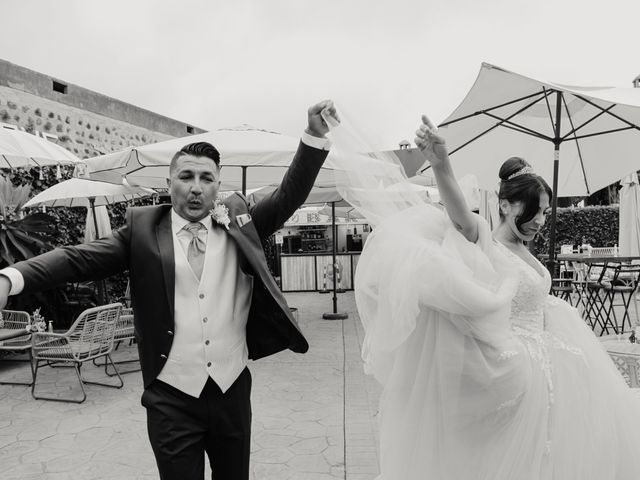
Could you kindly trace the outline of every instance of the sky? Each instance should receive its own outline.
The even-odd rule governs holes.
[[[640,71],[639,1],[635,0],[443,0],[227,0],[104,0],[0,0],[2,15],[0,34],[0,58],[5,60],[208,130],[245,124],[298,136],[306,125],[307,107],[323,99],[333,99],[341,113],[378,149],[394,149],[402,139],[412,140],[423,112],[438,124],[457,107],[473,84],[483,61],[542,80],[567,84],[629,87]]]

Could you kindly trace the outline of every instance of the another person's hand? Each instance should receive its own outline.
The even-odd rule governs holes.
[[[11,283],[9,279],[4,275],[0,275],[0,309],[4,309],[8,301],[9,293],[11,289]]]
[[[308,126],[305,132],[316,137],[323,138],[329,130],[329,126],[323,117],[323,115],[328,116],[331,121],[335,121],[336,124],[340,122],[335,106],[331,100],[325,100],[308,108]]]
[[[422,123],[416,133],[415,143],[432,166],[432,167],[436,167],[446,161],[448,157],[447,147],[444,138],[437,134],[437,129],[425,114],[422,117]]]

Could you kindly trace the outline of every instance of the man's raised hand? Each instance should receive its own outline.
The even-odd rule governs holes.
[[[316,137],[323,138],[329,132],[330,127],[325,120],[326,117],[330,123],[338,124],[340,121],[335,107],[332,100],[325,100],[308,108],[308,125],[306,132],[311,135]]]

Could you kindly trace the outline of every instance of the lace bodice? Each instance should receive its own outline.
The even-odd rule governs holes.
[[[516,294],[512,300],[511,309],[511,317],[512,327],[517,330],[522,329],[528,332],[541,332],[544,328],[544,323],[543,308],[548,296],[550,288],[551,280],[549,272],[542,264],[538,262],[540,272],[535,269],[519,257],[503,246],[502,246],[513,262],[519,274],[519,282]]]

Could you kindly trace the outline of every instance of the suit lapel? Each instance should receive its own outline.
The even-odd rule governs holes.
[[[234,241],[237,246],[239,251],[252,268],[255,273],[259,276],[262,284],[267,288],[271,295],[285,312],[289,310],[281,300],[281,294],[272,276],[268,269],[267,263],[262,244],[254,225],[250,222],[241,227],[237,223],[237,215],[248,213],[245,202],[231,201],[233,197],[229,197],[222,202],[229,208],[230,225],[227,233]]]
[[[171,227],[171,210],[169,209],[165,215],[160,220],[156,228],[156,234],[162,267],[167,299],[169,304],[171,316],[173,318],[175,307],[174,301],[175,299],[175,265],[174,254],[173,237]]]

